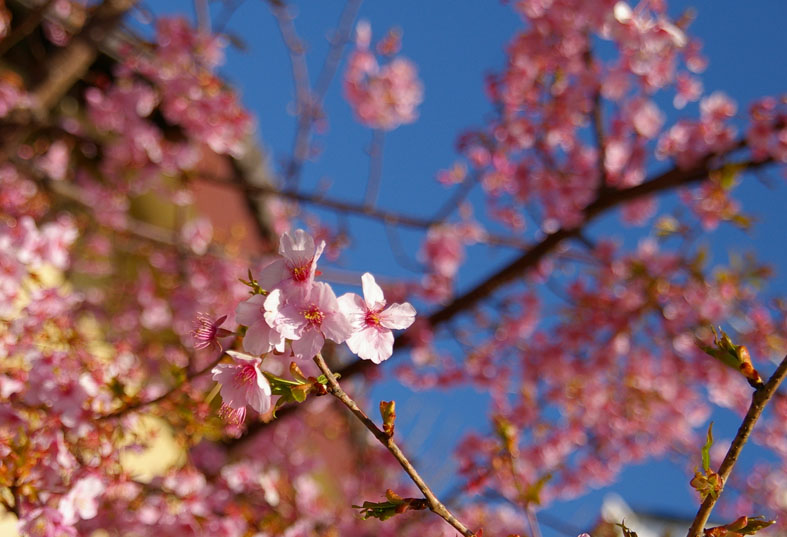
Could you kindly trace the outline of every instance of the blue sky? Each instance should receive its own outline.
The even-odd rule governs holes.
[[[491,111],[483,92],[483,76],[504,64],[504,47],[522,23],[508,5],[492,0],[440,1],[398,0],[394,2],[367,1],[361,8],[361,17],[370,20],[376,38],[395,25],[403,30],[403,54],[416,62],[426,90],[419,121],[387,134],[380,206],[427,217],[448,194],[434,179],[437,170],[449,167],[457,156],[454,147],[456,136],[464,129],[482,124]],[[729,0],[671,1],[671,11],[676,14],[693,5],[699,12],[690,32],[703,40],[710,64],[702,79],[707,91],[722,89],[739,102],[740,114],[754,98],[787,91],[787,63],[784,23],[787,18],[787,2],[780,0],[741,1]],[[260,141],[272,154],[274,166],[290,154],[295,121],[288,112],[294,96],[287,52],[265,1],[246,0],[230,20],[229,28],[246,42],[247,51],[230,50],[223,72],[241,90],[244,102],[257,117]],[[438,482],[438,489],[450,489],[452,468],[442,462],[458,436],[469,428],[487,428],[482,396],[469,389],[448,393],[411,394],[390,381],[375,388],[371,400],[397,398],[402,402],[399,422],[402,432],[415,428],[410,437],[427,476]],[[371,133],[354,121],[336,79],[326,96],[329,130],[316,140],[323,151],[320,159],[305,166],[303,186],[309,188],[329,182],[332,195],[362,201],[369,163],[364,151]],[[754,178],[746,177],[739,191],[745,208],[761,222],[748,234],[726,226],[707,240],[713,246],[717,261],[725,261],[729,249],[751,248],[777,268],[773,291],[787,292],[784,274],[787,267],[785,189],[777,173],[772,173],[774,188],[767,188]],[[682,468],[672,463],[649,463],[625,471],[616,489],[635,507],[690,516],[696,508]],[[385,233],[379,224],[350,218],[354,243],[341,262],[346,268],[397,277],[413,276],[396,263],[383,239]],[[343,2],[298,2],[297,30],[307,43],[310,74],[315,77],[327,52],[326,32],[335,25]],[[459,276],[459,290],[468,288],[511,258],[515,252],[494,253],[479,247]],[[597,491],[578,501],[554,505],[547,510],[580,527],[595,520],[604,491]],[[593,224],[591,234],[595,239],[621,232],[616,214]],[[190,0],[166,0],[154,3],[157,14],[176,11],[193,14]],[[730,416],[718,415],[716,431],[720,438],[733,436],[737,421]],[[403,243],[415,253],[421,233],[402,231]],[[634,242],[644,231],[631,230],[625,240]],[[688,106],[688,114],[696,114],[696,106]],[[475,192],[472,199],[480,201],[480,192]]]

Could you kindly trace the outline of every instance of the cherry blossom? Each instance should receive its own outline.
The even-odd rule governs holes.
[[[95,517],[97,513],[98,503],[97,498],[105,491],[105,486],[101,479],[96,476],[88,476],[77,481],[66,495],[61,499],[58,509],[62,515],[64,524],[73,524],[80,519],[87,520]]]
[[[280,238],[279,254],[284,259],[277,259],[262,269],[260,276],[260,284],[268,291],[281,286],[299,288],[303,293],[309,289],[316,275],[316,264],[325,248],[325,240],[315,244],[314,238],[302,229],[296,229],[294,236],[285,231]]]
[[[230,335],[233,333],[220,327],[227,320],[227,315],[213,319],[204,314],[199,314],[195,322],[195,327],[192,333],[195,349],[204,349],[210,347],[215,347],[221,350],[221,345],[219,339]]]
[[[374,55],[369,49],[371,30],[368,22],[363,21],[358,24],[357,31],[356,48],[349,58],[344,84],[345,95],[359,121],[372,128],[390,130],[404,124],[413,122],[417,117],[417,107],[423,99],[422,83],[418,80],[415,66],[407,59],[396,57],[383,66],[379,65]]]
[[[292,340],[292,348],[294,356],[301,359],[308,359],[320,352],[326,338],[338,343],[344,342],[352,333],[352,327],[340,309],[336,296],[328,284],[321,282],[314,282],[311,287],[305,294],[295,293],[285,296],[281,290],[277,289],[271,292],[265,300],[265,321],[286,338]]]
[[[342,312],[350,321],[353,332],[347,340],[348,347],[361,358],[378,364],[392,356],[394,339],[392,329],[407,329],[415,320],[415,309],[408,303],[386,305],[382,290],[376,282],[373,276],[368,272],[362,275],[363,298],[353,293],[348,293],[338,298],[339,307]]]
[[[280,333],[272,328],[265,319],[266,311],[266,295],[255,295],[237,305],[236,312],[236,321],[248,327],[243,340],[244,349],[248,352],[255,355],[263,354],[275,349],[279,352],[284,352],[284,339]]]
[[[245,419],[247,405],[262,415],[271,409],[271,385],[260,370],[261,359],[233,351],[227,351],[234,361],[229,364],[218,364],[211,371],[214,380],[221,385],[222,406],[224,413],[230,421],[242,423]]]

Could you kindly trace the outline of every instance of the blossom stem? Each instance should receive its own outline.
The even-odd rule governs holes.
[[[718,473],[721,478],[722,488],[738,459],[743,447],[747,441],[753,428],[767,404],[775,394],[779,386],[787,375],[787,357],[786,355],[769,380],[759,388],[754,391],[751,404],[719,468]],[[688,532],[687,537],[699,537],[707,522],[720,494],[714,496],[709,494],[701,505]]]
[[[328,380],[328,391],[335,397],[340,400],[391,453],[396,459],[427,500],[430,510],[442,518],[465,537],[472,537],[476,535],[460,521],[442,504],[422,478],[392,438],[377,426],[354,401],[344,392],[335,376],[324,360],[320,353],[313,358],[315,363]]]

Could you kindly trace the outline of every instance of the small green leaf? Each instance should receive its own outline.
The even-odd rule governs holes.
[[[713,444],[712,428],[713,422],[710,422],[707,434],[707,438],[705,443],[702,449],[702,466],[705,473],[710,473],[710,450]]]
[[[293,399],[299,403],[301,403],[305,401],[312,386],[308,384],[303,384],[295,387],[290,390],[292,395]]]
[[[363,519],[376,518],[383,521],[410,510],[424,510],[429,508],[427,500],[422,498],[402,498],[390,489],[386,491],[387,501],[381,502],[373,502],[365,501],[362,506],[353,505],[352,507],[359,510]]]

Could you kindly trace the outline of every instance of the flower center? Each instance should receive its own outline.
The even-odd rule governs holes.
[[[236,383],[240,386],[251,383],[256,380],[257,375],[256,370],[254,366],[250,364],[245,364],[235,373],[235,379]]]
[[[376,326],[380,325],[380,317],[378,312],[372,310],[368,310],[365,315],[364,321],[366,326]]]
[[[311,305],[310,307],[302,312],[302,314],[309,323],[311,325],[319,327],[322,323],[324,319],[324,313],[319,309],[317,305]]]
[[[309,278],[310,272],[310,268],[311,262],[309,262],[298,266],[294,266],[290,269],[293,281],[301,283],[305,281]]]

